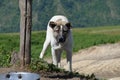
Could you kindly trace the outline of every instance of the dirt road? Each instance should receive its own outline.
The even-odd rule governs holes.
[[[120,77],[120,43],[115,43],[117,44],[110,44],[97,46],[91,47],[87,49],[81,50],[79,52],[78,51],[76,55],[73,55],[73,62],[72,67],[73,65],[73,70],[79,72],[79,73],[90,74],[94,73],[97,77],[108,78],[106,79],[115,80],[120,80],[120,78],[117,77]],[[66,68],[66,60],[64,60],[66,59],[62,60],[63,67]],[[113,78],[115,79],[110,79]]]

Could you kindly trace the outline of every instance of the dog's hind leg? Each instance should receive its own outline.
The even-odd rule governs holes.
[[[43,58],[45,52],[47,48],[50,43],[50,39],[46,39],[44,43],[43,48],[40,54],[39,58]]]

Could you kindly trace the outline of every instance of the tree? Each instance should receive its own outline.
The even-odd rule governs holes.
[[[29,65],[31,61],[31,34],[32,20],[32,0],[19,0],[20,15],[21,16],[20,21],[20,54],[19,52],[20,56],[20,61],[23,68],[25,65]]]

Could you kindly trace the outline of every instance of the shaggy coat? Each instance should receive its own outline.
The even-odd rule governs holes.
[[[58,66],[59,68],[61,64],[60,65],[61,55],[62,51],[64,50],[66,53],[68,68],[69,71],[72,71],[72,42],[73,42],[71,29],[71,25],[66,17],[61,15],[55,15],[57,16],[53,16],[48,23],[47,27],[46,38],[45,42],[44,43],[43,48],[40,54],[40,58],[43,58],[43,56],[49,44],[51,45],[51,49],[52,55],[53,64]]]

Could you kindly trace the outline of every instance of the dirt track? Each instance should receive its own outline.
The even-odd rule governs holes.
[[[80,73],[91,74],[93,73],[98,77],[106,78],[111,80],[120,80],[120,78],[118,79],[116,77],[120,77],[120,47],[120,43],[115,43],[117,44],[110,44],[97,46],[91,47],[87,49],[82,50],[76,53],[78,54],[74,55],[73,56],[73,70],[78,72]],[[66,68],[66,60],[62,60],[62,64],[64,64],[63,67]],[[110,79],[112,78],[116,78],[117,79]]]

